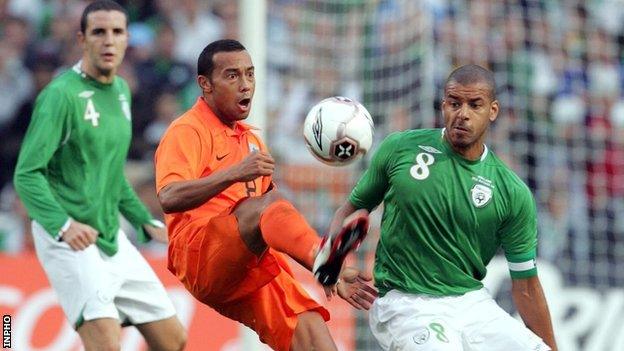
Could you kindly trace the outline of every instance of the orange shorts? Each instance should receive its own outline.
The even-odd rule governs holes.
[[[191,239],[186,246],[176,245],[178,240],[170,246],[170,268],[197,299],[213,308],[223,315],[246,325],[257,332],[261,340],[276,350],[289,350],[293,333],[297,323],[297,315],[306,311],[318,311],[326,321],[330,319],[328,311],[311,298],[294,278],[283,254],[270,249],[259,259],[246,246],[240,237],[236,216],[225,213],[211,219],[207,224],[190,231]]]

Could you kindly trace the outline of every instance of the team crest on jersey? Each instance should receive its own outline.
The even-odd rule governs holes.
[[[492,197],[492,190],[491,188],[481,184],[475,184],[471,190],[471,195],[472,201],[475,207],[479,208],[483,207],[488,204]]]
[[[415,331],[414,335],[412,338],[413,342],[418,345],[421,345],[427,342],[430,336],[430,332],[428,328],[424,327],[421,327]]]
[[[250,152],[259,151],[260,149],[258,145],[251,143],[249,143],[248,146],[249,146],[249,150]]]
[[[442,153],[441,151],[431,146],[423,145],[418,145],[419,147],[420,148],[425,151],[431,153],[438,153],[438,154]]]

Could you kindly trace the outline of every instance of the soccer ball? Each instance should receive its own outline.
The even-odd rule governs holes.
[[[311,108],[305,119],[303,132],[305,141],[308,148],[317,159],[326,164],[334,166],[341,166],[349,164],[361,157],[372,147],[374,128],[373,120],[365,107],[356,101],[345,97],[331,97],[321,101]]]

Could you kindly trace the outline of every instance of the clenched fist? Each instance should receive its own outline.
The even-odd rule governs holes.
[[[97,230],[88,225],[72,220],[68,229],[62,235],[61,239],[69,245],[73,250],[77,251],[86,249],[87,247],[96,242],[98,234]]]
[[[275,162],[271,155],[267,152],[261,151],[255,151],[251,153],[240,162],[232,167],[231,171],[236,181],[243,182],[251,181],[261,176],[267,176],[272,174],[275,168]]]

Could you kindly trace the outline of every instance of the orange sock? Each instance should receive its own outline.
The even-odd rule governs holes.
[[[263,237],[268,246],[276,250],[287,254],[309,269],[312,267],[314,260],[314,251],[319,246],[321,239],[313,228],[312,229],[305,219],[292,204],[285,200],[278,200],[267,207],[262,214],[260,220],[260,229]]]

